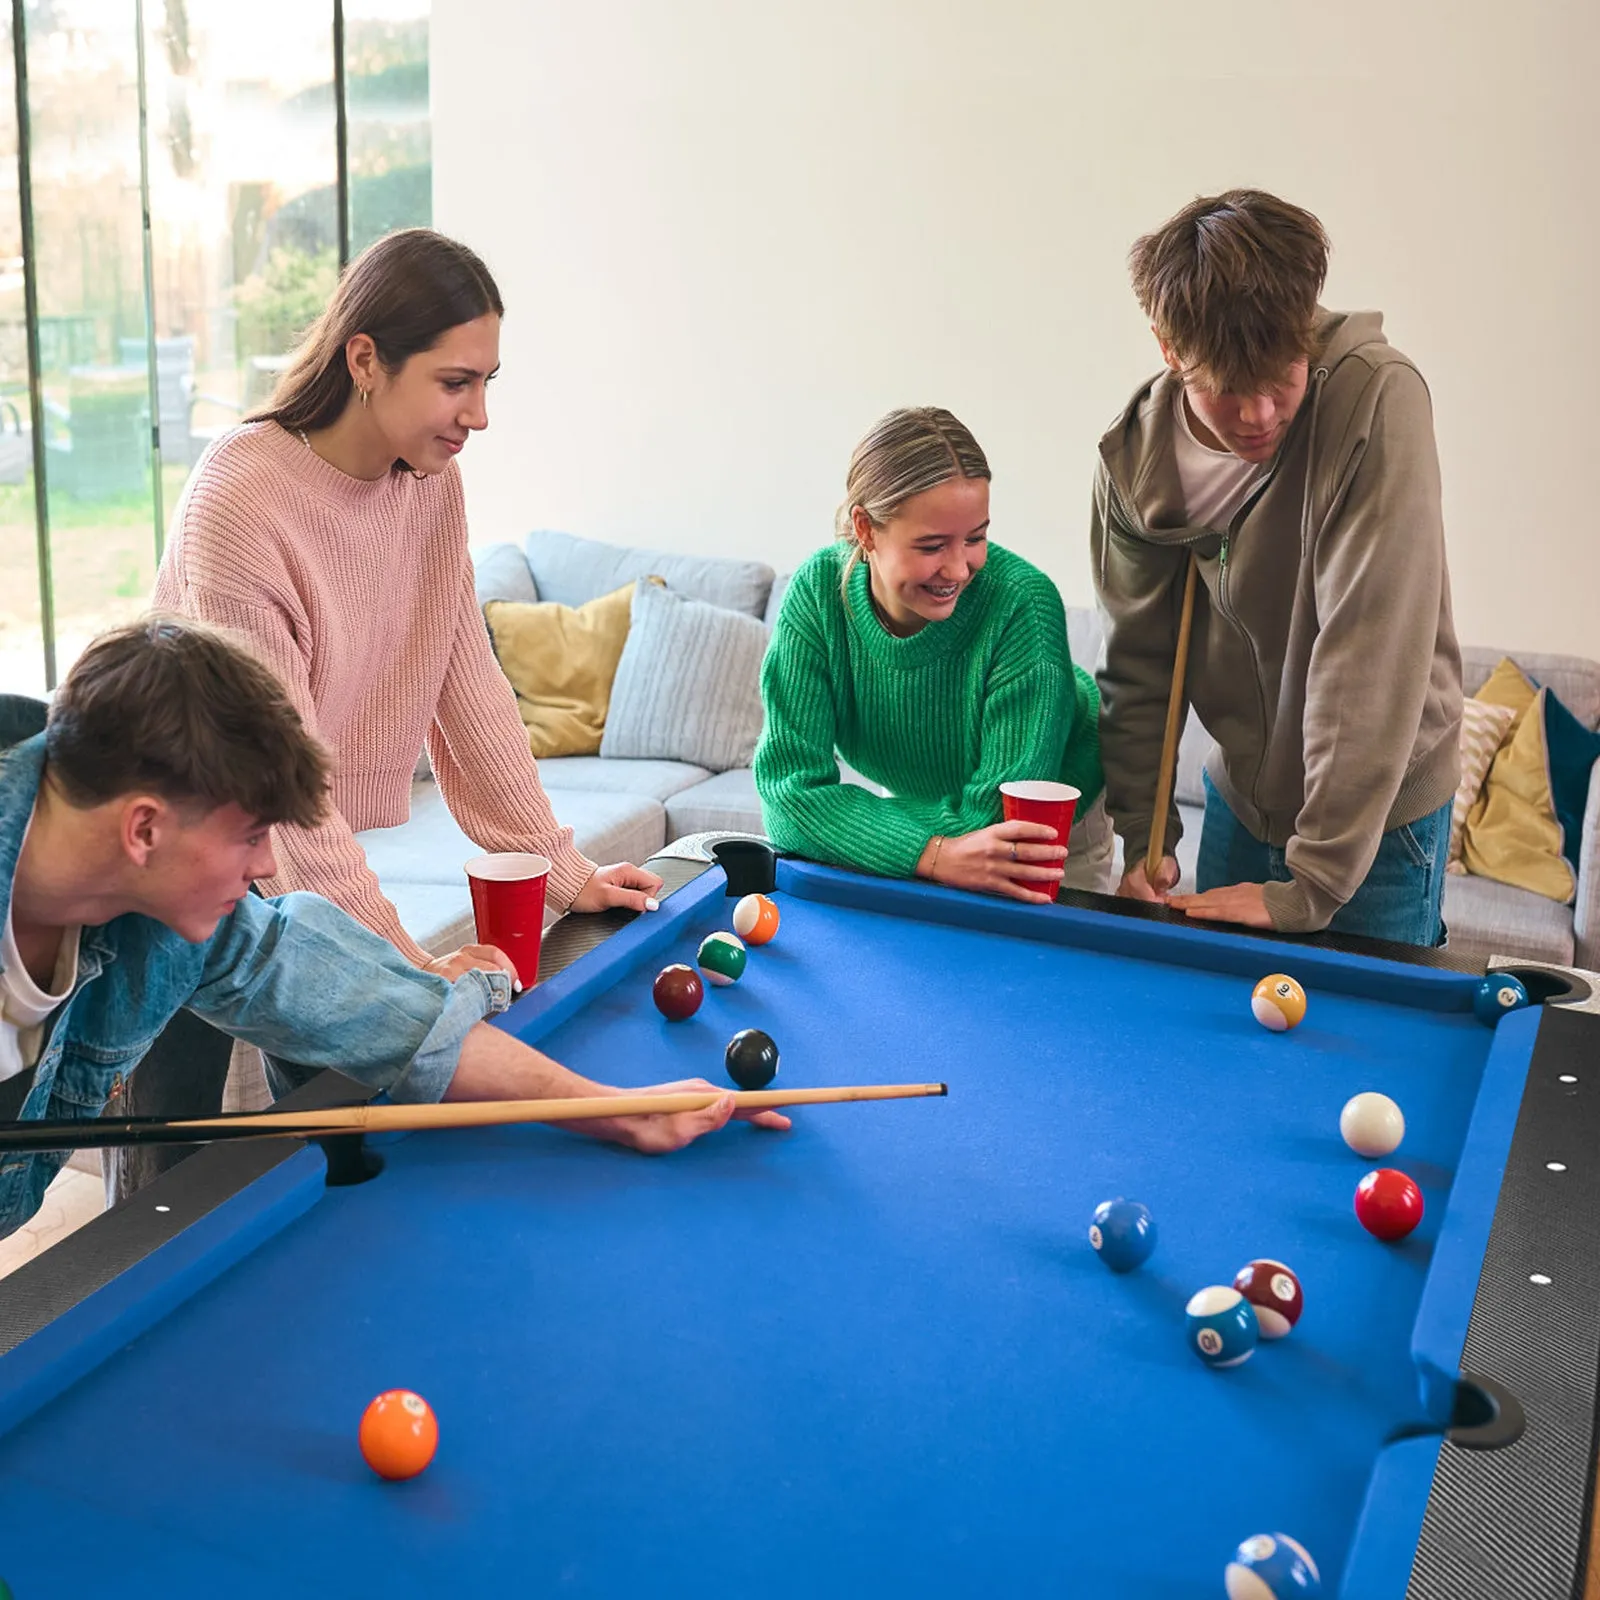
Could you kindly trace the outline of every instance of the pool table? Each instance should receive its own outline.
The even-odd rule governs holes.
[[[733,1032],[760,1026],[782,1052],[778,1087],[945,1080],[948,1098],[804,1107],[787,1135],[739,1125],[670,1157],[648,1159],[541,1126],[389,1137],[371,1181],[330,1185],[323,1150],[279,1140],[212,1146],[0,1284],[0,1572],[20,1600],[61,1594],[700,1597],[942,1596],[1217,1597],[1235,1545],[1256,1532],[1292,1534],[1321,1564],[1323,1594],[1355,1600],[1571,1596],[1585,1583],[1600,1330],[1600,1016],[1552,1002],[1481,1025],[1471,1011],[1476,978],[1436,953],[1228,933],[1082,896],[1034,908],[783,860],[776,867],[779,934],[682,1023],[653,1009],[651,979],[731,919],[728,878],[708,862],[672,860],[659,913],[609,919],[574,959],[552,933],[540,982],[497,1023],[585,1073],[628,1086],[721,1072]],[[1305,1285],[1300,1325],[1232,1370],[1208,1369],[1186,1343],[1185,1302],[1257,1256],[1291,1262]],[[356,1425],[369,1398],[392,1386],[425,1394],[440,1420],[438,1457],[411,1482],[380,1482],[357,1454]],[[1423,1225],[1398,1245],[1366,1235],[1351,1209],[1357,1180],[1381,1163],[1402,1166],[1424,1190]],[[1108,1272],[1086,1237],[1096,1203],[1117,1195],[1143,1200],[1158,1223],[1154,1256],[1125,1276]],[[1365,1162],[1340,1141],[1339,1109],[1366,1088],[1394,1096],[1408,1121],[1398,1154]],[[1251,1018],[1254,980],[1289,971],[1310,997],[1303,1024],[1275,1035]],[[340,1098],[331,1074],[294,1096],[306,1106]]]

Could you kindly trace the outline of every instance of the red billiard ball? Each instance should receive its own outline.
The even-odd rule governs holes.
[[[1233,1286],[1255,1308],[1262,1339],[1283,1338],[1297,1324],[1303,1309],[1303,1290],[1297,1275],[1284,1263],[1269,1259],[1257,1259],[1244,1266],[1234,1277]]]
[[[1417,1184],[1406,1174],[1396,1169],[1378,1169],[1367,1174],[1357,1186],[1354,1205],[1358,1219],[1368,1232],[1387,1243],[1409,1236],[1422,1219],[1424,1208],[1423,1196]]]
[[[698,972],[686,964],[678,963],[665,967],[655,979],[652,990],[653,1000],[658,1010],[670,1021],[684,1020],[695,1014],[703,1000],[705,991],[704,984]]]
[[[424,1398],[409,1390],[396,1389],[381,1394],[368,1405],[359,1425],[359,1448],[368,1465],[384,1479],[401,1480],[417,1476],[430,1464],[438,1444],[438,1422]]]

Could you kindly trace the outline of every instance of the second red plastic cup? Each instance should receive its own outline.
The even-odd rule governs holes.
[[[465,866],[470,885],[478,943],[494,945],[511,958],[524,989],[530,989],[537,979],[550,860],[540,855],[520,853],[491,853],[471,859]]]
[[[1042,823],[1054,829],[1057,844],[1067,846],[1076,806],[1082,791],[1064,783],[1042,780],[1019,780],[1000,784],[1004,819]],[[1016,879],[1017,886],[1036,892],[1046,892],[1041,881]]]

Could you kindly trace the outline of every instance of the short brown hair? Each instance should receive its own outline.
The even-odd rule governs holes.
[[[87,808],[136,791],[149,791],[175,804],[203,806],[208,811],[233,802],[259,823],[313,826],[325,815],[330,774],[329,756],[307,730],[279,680],[239,642],[220,631],[182,618],[153,615],[97,636],[79,658],[53,698],[46,733],[47,769],[72,804]]]
[[[414,355],[434,347],[450,329],[491,313],[503,317],[504,307],[499,290],[483,261],[467,246],[431,229],[415,228],[392,232],[370,245],[344,270],[330,303],[307,332],[267,406],[251,414],[246,421],[272,420],[289,430],[317,430],[333,424],[345,410],[354,390],[346,356],[348,340],[363,332],[373,340],[379,362],[392,377]]]
[[[1136,240],[1128,258],[1138,301],[1161,339],[1182,363],[1185,374],[1220,392],[1253,392],[1279,379],[1294,362],[1314,354],[1316,310],[1328,268],[1329,240],[1321,223],[1312,213],[1259,190],[1240,189],[1196,200],[1156,230]]]

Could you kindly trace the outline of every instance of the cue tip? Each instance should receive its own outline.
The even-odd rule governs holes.
[[[941,1082],[937,1086],[937,1095],[940,1097],[948,1097],[948,1087],[947,1083]]]

